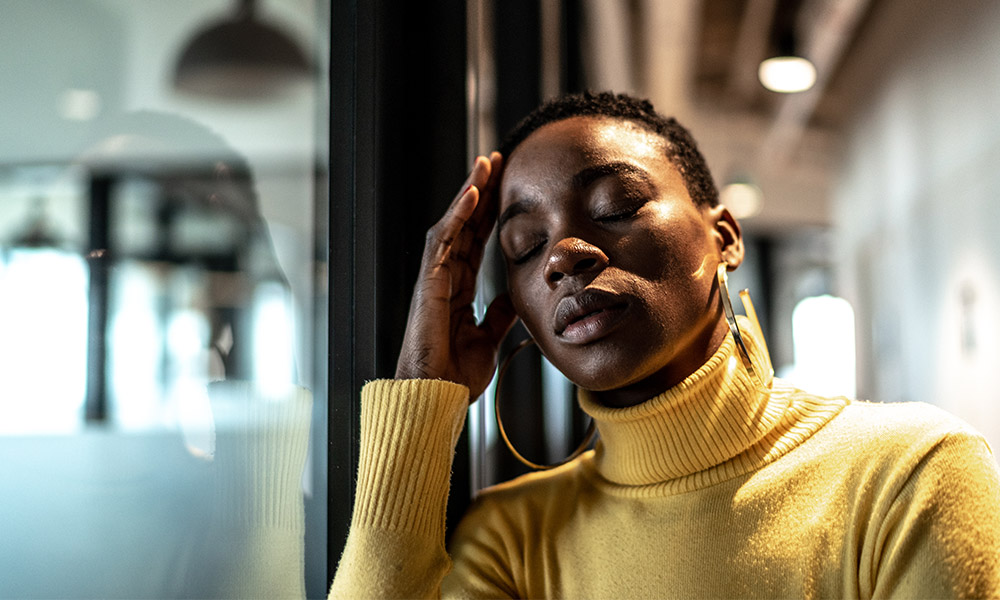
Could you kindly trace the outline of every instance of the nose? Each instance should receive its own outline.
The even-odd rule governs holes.
[[[557,285],[563,278],[585,274],[596,274],[608,266],[610,260],[601,249],[578,238],[564,238],[555,245],[548,257],[545,272],[545,279],[551,287]]]

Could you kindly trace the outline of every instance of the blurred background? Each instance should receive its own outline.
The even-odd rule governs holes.
[[[357,394],[364,380],[392,376],[425,233],[454,195],[475,155],[493,149],[505,132],[543,99],[568,91],[613,89],[643,96],[687,126],[701,145],[726,203],[741,219],[748,261],[730,277],[731,290],[751,289],[777,372],[809,390],[881,401],[928,401],[959,415],[1000,445],[1000,395],[987,377],[1000,363],[1000,169],[1000,4],[992,0],[462,0],[423,3],[374,0],[0,0],[0,430],[0,597],[123,597],[324,596],[349,526],[357,455]],[[573,448],[585,428],[569,387],[539,356],[523,355],[502,390],[507,428],[520,451],[538,462],[558,460]],[[454,469],[448,522],[455,523],[475,490],[523,471],[500,444],[492,417],[492,390],[472,407]],[[771,91],[760,82],[760,63],[778,55],[809,59],[815,76],[804,92]],[[505,284],[495,255],[483,269],[482,303]]]
[[[202,0],[0,0],[0,335],[0,598],[216,597],[323,595],[326,585],[326,369],[329,11],[327,2]]]

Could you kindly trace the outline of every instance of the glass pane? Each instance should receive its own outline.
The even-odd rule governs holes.
[[[0,119],[0,537],[0,598],[318,597],[326,593],[326,380],[327,238],[326,221],[328,0],[72,0],[0,0],[0,78],[5,110]]]

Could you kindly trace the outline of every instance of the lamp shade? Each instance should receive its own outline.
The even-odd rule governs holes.
[[[758,70],[758,76],[760,81],[765,88],[771,91],[783,93],[793,93],[806,91],[815,84],[817,77],[817,72],[813,63],[802,55],[798,38],[794,23],[790,22],[777,23],[774,35],[774,53],[760,63]]]
[[[312,69],[301,49],[288,35],[276,28],[255,18],[252,1],[244,0],[234,18],[211,25],[195,34],[185,46],[177,63],[174,76],[174,84],[177,89],[192,94],[225,98],[250,98],[271,96],[293,82],[307,77]]]
[[[12,237],[12,247],[39,249],[48,248],[61,248],[65,242],[55,234],[47,215],[47,204],[44,198],[35,198],[23,228]]]

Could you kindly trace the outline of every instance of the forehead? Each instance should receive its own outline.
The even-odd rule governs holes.
[[[608,117],[587,117],[570,118],[546,124],[535,131],[516,147],[507,160],[501,185],[501,204],[506,205],[518,197],[542,190],[568,186],[576,174],[589,167],[609,163],[626,163],[648,172],[651,176],[672,179],[679,176],[667,155],[666,141],[658,134],[631,120]]]

